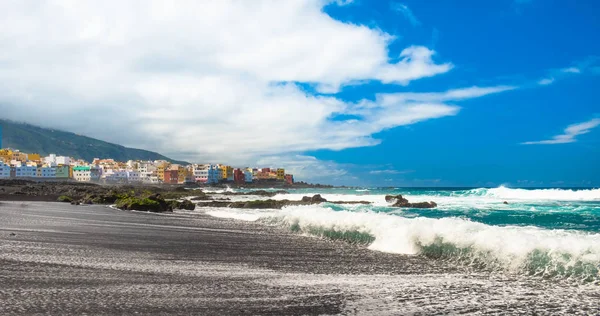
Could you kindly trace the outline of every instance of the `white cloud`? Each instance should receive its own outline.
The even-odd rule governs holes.
[[[411,46],[404,49],[398,59],[390,58],[388,48],[394,37],[379,30],[335,20],[323,12],[323,7],[334,2],[325,0],[283,1],[270,0],[258,1],[58,1],[0,1],[0,109],[4,117],[71,131],[126,145],[155,150],[173,157],[193,161],[220,161],[232,164],[253,161],[259,157],[321,149],[339,149],[375,145],[379,143],[372,135],[383,130],[458,113],[459,106],[445,103],[508,90],[513,87],[466,88],[439,93],[410,93],[379,95],[376,101],[345,102],[334,95],[315,95],[302,90],[297,83],[313,85],[332,94],[345,85],[370,80],[405,85],[412,81],[448,72],[453,64],[435,62],[433,51],[421,46]],[[355,119],[337,120],[333,118],[342,114],[356,115]]]
[[[558,144],[571,143],[576,142],[576,136],[588,133],[594,128],[600,125],[600,118],[596,118],[589,121],[584,122],[570,125],[565,129],[563,134],[557,135],[552,138],[553,139],[538,141],[532,141],[521,143],[526,145],[543,144]]]
[[[391,9],[400,13],[414,26],[418,26],[421,24],[420,22],[413,13],[411,9],[407,6],[401,3],[393,2],[391,4]]]
[[[404,174],[414,172],[411,170],[401,170],[388,169],[384,170],[373,170],[368,173],[376,175],[385,174]]]
[[[548,85],[552,84],[555,80],[555,79],[551,77],[549,78],[544,78],[538,81],[538,84],[541,85]]]
[[[569,68],[565,68],[561,69],[562,72],[567,73],[573,73],[577,74],[581,73],[581,70],[579,68],[575,67],[567,67]]]

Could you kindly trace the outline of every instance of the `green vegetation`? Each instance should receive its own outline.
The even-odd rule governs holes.
[[[129,148],[84,136],[58,130],[44,128],[27,124],[14,122],[6,120],[0,120],[3,130],[3,147],[8,147],[15,148],[28,153],[38,153],[44,156],[52,153],[91,161],[95,158],[111,158],[118,161],[137,160],[166,160],[173,163],[188,164],[185,162],[173,160],[154,152],[139,149]]]
[[[116,201],[115,206],[120,209],[127,210],[147,211],[152,212],[165,212],[172,211],[171,205],[161,198],[156,196],[144,197],[139,197],[127,195],[121,197]]]
[[[180,202],[176,200],[168,201],[168,202],[173,209],[179,209],[190,210],[194,210],[196,206],[196,204],[195,204],[189,200],[188,201],[187,199]]]
[[[74,200],[71,197],[63,195],[62,195],[60,196],[59,196],[57,200],[59,202],[63,202],[70,203]]]

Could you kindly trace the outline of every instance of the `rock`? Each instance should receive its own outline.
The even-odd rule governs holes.
[[[506,201],[504,201],[503,204],[510,204]]]
[[[16,236],[16,234],[14,233],[10,233],[9,236]]]
[[[437,207],[436,203],[432,201],[428,202],[423,202],[411,203],[405,198],[400,195],[394,196],[390,195],[386,195],[385,199],[386,199],[387,202],[394,202],[393,207],[417,208],[432,208]]]
[[[327,202],[327,200],[323,198],[320,194],[318,194],[311,197],[306,196],[302,197],[301,202],[311,203],[312,204],[316,204],[320,203]]]
[[[115,204],[117,208],[124,210],[132,210],[154,212],[172,212],[173,208],[171,204],[163,199],[160,194],[153,194],[145,198],[132,196],[125,196],[118,199]]]
[[[186,199],[180,202],[175,200],[169,202],[172,208],[175,209],[194,210],[196,206],[192,201]]]
[[[74,201],[74,200],[69,203],[72,205],[80,205],[80,202],[78,201]]]
[[[316,195],[315,195],[311,198],[311,202],[314,203],[319,203],[326,202],[328,201],[324,198],[320,196],[322,195],[318,194]]]
[[[401,202],[406,203],[408,203],[408,200],[402,197],[402,195],[386,195],[385,198],[386,202],[395,203]]]

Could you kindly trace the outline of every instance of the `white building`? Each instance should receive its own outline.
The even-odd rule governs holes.
[[[43,162],[48,165],[50,166],[63,165],[70,165],[71,163],[71,159],[70,157],[62,156],[56,156],[55,154],[51,154],[48,156],[43,158]]]
[[[198,165],[194,166],[193,170],[193,174],[196,182],[211,184],[218,183],[221,177],[222,173],[220,168],[216,165],[208,164],[203,165]]]
[[[85,182],[89,182],[91,179],[91,171],[89,166],[75,166],[73,169],[73,177],[76,181]]]
[[[0,178],[8,178],[10,177],[11,167],[10,165],[6,164],[2,161],[0,161]]]
[[[137,169],[140,178],[144,181],[154,176],[154,177],[157,176],[157,167],[152,163],[142,163],[138,164]]]
[[[56,168],[54,167],[46,166],[41,168],[41,172],[40,174],[41,178],[55,178],[56,176]]]
[[[159,184],[161,182],[157,176],[148,176],[141,178],[141,179],[143,183],[154,184]]]

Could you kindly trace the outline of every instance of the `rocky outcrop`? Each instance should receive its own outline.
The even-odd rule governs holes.
[[[193,210],[195,209],[196,205],[192,201],[185,199],[182,201],[176,201],[178,200],[169,201],[170,204],[173,209]]]
[[[323,203],[328,201],[319,194],[317,194],[312,197],[304,196],[301,201],[313,204]]]
[[[336,204],[371,204],[367,201],[328,201],[318,194],[311,197],[305,196],[299,201],[287,200],[274,200],[270,199],[266,200],[242,201],[235,202],[219,201],[198,202],[198,206],[203,207],[221,207],[238,208],[261,209],[280,209],[286,206],[298,206],[318,204],[325,202]]]
[[[120,209],[125,210],[147,211],[150,212],[172,212],[173,208],[171,204],[163,199],[159,194],[154,194],[145,198],[132,196],[128,196],[117,199],[115,206]]]
[[[428,202],[421,202],[411,203],[405,198],[401,195],[386,195],[385,198],[386,202],[393,203],[392,205],[393,207],[414,208],[433,208],[438,207],[436,203],[432,201]]]

